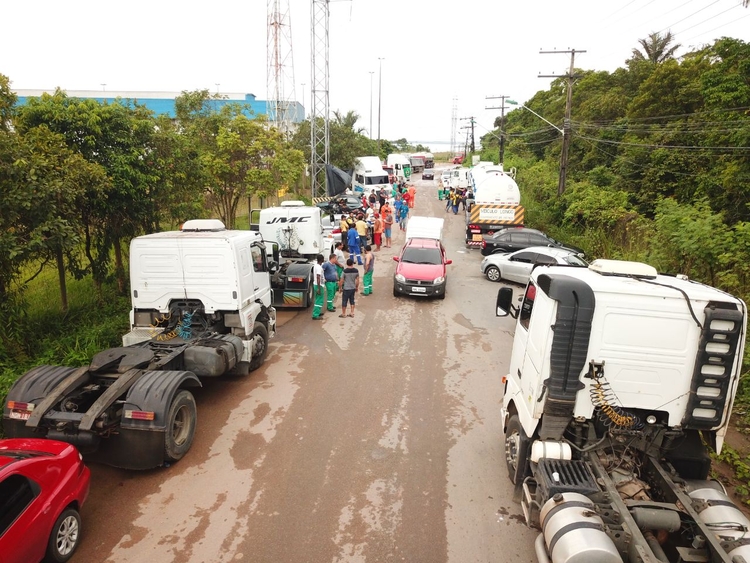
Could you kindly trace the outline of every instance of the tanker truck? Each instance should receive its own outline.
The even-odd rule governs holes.
[[[467,196],[466,207],[466,221],[465,242],[467,247],[474,247],[481,248],[484,235],[492,235],[498,230],[513,226],[523,226],[524,220],[524,209],[520,204],[520,191],[512,175],[504,171],[502,165],[494,165],[490,164],[473,167],[469,172],[470,192]]]
[[[501,410],[507,471],[527,524],[541,530],[534,545],[538,563],[603,562],[750,562],[750,520],[738,509],[720,483],[710,480],[711,451],[721,451],[740,377],[748,312],[744,302],[720,290],[677,276],[660,275],[649,264],[597,259],[588,267],[542,266],[535,268],[516,307],[511,287],[498,291],[497,315],[517,318]]]

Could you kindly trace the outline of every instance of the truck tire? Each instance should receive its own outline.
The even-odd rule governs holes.
[[[190,448],[194,437],[197,420],[197,409],[193,394],[182,388],[175,395],[170,406],[167,416],[164,449],[164,458],[165,462],[173,463],[182,459]]]
[[[495,282],[500,282],[502,278],[500,270],[494,266],[489,266],[486,271],[485,274],[488,280]]]
[[[266,327],[263,323],[256,321],[254,324],[254,328],[249,338],[251,345],[252,355],[250,363],[250,371],[253,371],[259,368],[264,362],[266,358],[268,350],[268,331]]]
[[[72,507],[64,510],[56,520],[49,537],[47,547],[45,561],[57,563],[63,563],[69,560],[74,553],[80,541],[81,523],[80,517],[77,511]]]
[[[505,434],[505,450],[506,464],[509,478],[511,482],[518,487],[526,476],[528,467],[528,457],[529,439],[526,435],[521,425],[517,414],[513,414],[510,418],[507,425],[507,430]]]

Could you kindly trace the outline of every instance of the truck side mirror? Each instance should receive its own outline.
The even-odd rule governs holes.
[[[278,270],[278,266],[279,266],[278,262],[274,260],[270,260],[268,263],[268,269],[269,273],[274,274]]]
[[[496,304],[496,316],[502,317],[510,315],[514,318],[516,318],[518,312],[518,308],[512,304],[513,294],[513,288],[503,287],[498,292]]]

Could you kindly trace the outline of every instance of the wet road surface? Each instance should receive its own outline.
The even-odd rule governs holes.
[[[173,467],[135,473],[92,464],[91,496],[83,511],[83,540],[73,562],[354,562],[532,562],[535,532],[524,526],[520,508],[510,500],[511,488],[506,475],[499,410],[502,393],[500,378],[507,371],[514,321],[494,317],[494,299],[500,285],[489,282],[479,272],[480,253],[463,247],[464,216],[445,214],[433,181],[417,181],[416,214],[445,217],[444,243],[453,264],[448,267],[448,289],[445,301],[392,297],[393,260],[405,237],[396,227],[392,248],[376,253],[373,296],[358,296],[355,317],[343,319],[329,312],[323,321],[311,321],[309,311],[280,311],[278,330],[265,365],[245,378],[209,381],[195,392],[199,418],[195,441],[188,455]]]

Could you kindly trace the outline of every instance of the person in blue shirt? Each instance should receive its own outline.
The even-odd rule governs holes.
[[[339,278],[337,270],[337,255],[333,253],[329,255],[329,260],[323,263],[322,266],[324,274],[324,279],[326,290],[326,302],[328,311],[335,311],[334,302],[336,291],[338,286]]]
[[[409,213],[409,207],[405,203],[401,205],[398,214],[398,220],[400,228],[402,231],[406,229],[406,224]]]
[[[362,259],[360,251],[360,238],[356,229],[357,228],[349,228],[347,232],[347,240],[349,251],[349,258],[353,260],[356,255],[358,265],[362,265]]]

